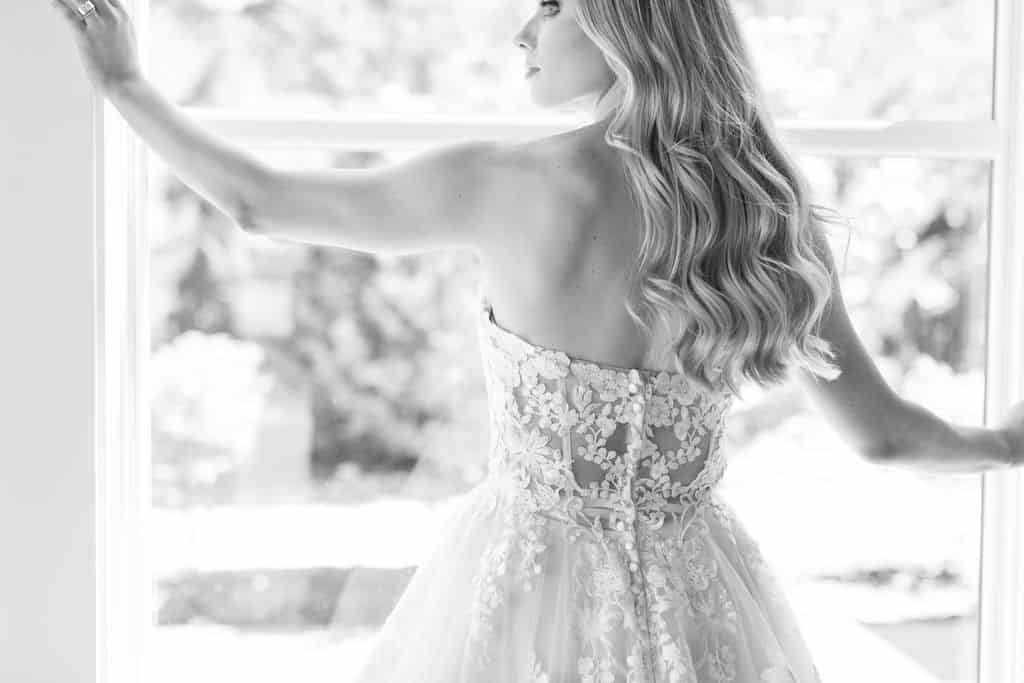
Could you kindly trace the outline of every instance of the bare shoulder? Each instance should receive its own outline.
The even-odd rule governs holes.
[[[578,150],[561,135],[525,141],[497,143],[491,152],[494,172],[490,174],[488,196],[492,199],[482,247],[482,256],[489,254],[497,256],[515,253],[525,244],[536,244],[550,234],[555,225],[570,223],[583,212],[592,210],[599,194],[592,178],[592,171]]]

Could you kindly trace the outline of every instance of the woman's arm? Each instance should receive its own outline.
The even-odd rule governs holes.
[[[113,105],[144,142],[160,156],[170,169],[195,191],[237,223],[248,203],[254,199],[265,182],[266,171],[256,159],[214,137],[190,120],[150,85],[139,68],[134,25],[121,0],[95,0],[87,15],[82,16],[75,10],[78,0],[51,0],[53,6],[63,14],[78,48],[87,74],[93,84]]]
[[[488,141],[465,141],[430,149],[400,163],[364,169],[279,170],[218,139],[191,121],[141,77],[108,88],[107,95],[130,125],[185,183],[221,210],[243,230],[263,237],[384,254],[405,254],[451,248],[480,249],[486,234],[486,218],[497,200],[498,144]]]
[[[467,141],[429,150],[400,163],[365,169],[332,169],[301,171],[285,171],[271,168],[199,127],[156,91],[142,75],[138,62],[133,23],[120,0],[95,0],[95,9],[83,18],[73,9],[78,0],[52,0],[66,17],[81,52],[88,76],[141,138],[183,181],[234,221],[243,230],[266,237],[380,253],[403,254],[450,248],[468,248],[479,251],[490,241],[489,220],[502,213],[496,203],[509,195],[503,146],[487,141]],[[518,194],[513,200],[522,203],[526,199]]]
[[[507,166],[502,146],[492,141],[466,140],[428,149],[400,162],[361,169],[270,170],[269,179],[239,224],[253,234],[289,241],[323,245],[380,254],[401,255],[447,249],[467,249],[481,253],[495,234],[496,217],[509,213],[502,208],[516,191],[502,170]],[[521,190],[514,200],[525,202]]]
[[[878,460],[881,464],[897,465],[948,473],[977,473],[999,468],[1019,465],[1020,447],[1014,444],[1010,435],[1006,430],[951,424],[920,405],[898,397],[891,416],[887,446]]]
[[[105,90],[105,94],[143,141],[158,154],[171,170],[192,189],[219,209],[241,227],[245,207],[250,205],[266,185],[269,169],[255,158],[217,138],[191,120],[149,84],[145,78],[137,77],[120,83]]]
[[[799,383],[832,425],[870,462],[887,465],[898,465],[949,473],[971,473],[1020,464],[1020,448],[1007,430],[955,425],[943,420],[922,406],[901,398],[889,387],[862,344],[848,316],[837,275],[833,279],[833,293],[829,308],[822,322],[821,336],[831,343],[836,353],[835,363],[843,370],[839,377],[830,381],[802,369],[798,372]],[[819,253],[832,264],[831,251],[822,234],[818,233],[821,237]]]

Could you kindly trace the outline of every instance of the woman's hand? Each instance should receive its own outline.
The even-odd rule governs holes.
[[[1010,460],[1009,465],[1016,466],[1024,465],[1024,400],[1012,406],[1000,426],[1000,430],[1007,435],[1007,439],[1011,446]]]
[[[96,9],[83,18],[75,8],[79,5],[84,4],[85,0],[50,0],[51,4],[65,15],[77,43],[88,76],[94,85],[104,93],[121,84],[141,77],[137,54],[136,36],[130,17],[119,0],[92,0]]]

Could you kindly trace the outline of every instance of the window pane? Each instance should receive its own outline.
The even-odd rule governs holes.
[[[734,435],[724,486],[738,513],[786,581],[825,681],[975,681],[980,544],[981,476],[973,474],[933,474],[923,470],[876,466],[858,457],[825,420],[819,408],[794,384],[769,392],[748,391],[746,405],[736,406],[729,422]],[[889,385],[903,397],[954,423],[981,425],[983,416],[988,163],[905,159],[841,159],[804,156],[799,162],[812,179],[817,202],[841,211],[850,224],[829,229],[846,305],[856,330]]]
[[[470,253],[453,252],[394,259],[251,238],[172,176],[152,157],[147,226],[151,234],[152,442],[154,473],[150,537],[155,605],[152,659],[148,663],[153,683],[296,680],[306,683],[346,681],[403,589],[447,504],[484,475],[487,416],[470,304],[477,273]],[[412,154],[346,153],[254,152],[280,167],[340,166],[360,168]]]
[[[150,194],[152,350],[151,370],[154,477],[151,540],[155,602],[150,669],[154,683],[293,680],[341,683],[355,670],[429,544],[442,513],[484,475],[487,432],[485,391],[473,324],[478,268],[468,252],[393,258],[250,238],[151,160]],[[782,578],[825,680],[842,681],[975,680],[981,477],[881,468],[858,459],[793,384],[767,392],[748,387],[728,418],[728,468],[721,488]],[[852,230],[831,230],[847,306],[865,345],[896,392],[957,423],[982,424],[988,164],[979,162],[803,157],[820,202],[848,216]],[[368,167],[413,153],[253,151],[277,167]]]
[[[235,0],[152,0],[153,50],[150,71],[160,89],[181,105],[343,113],[545,114],[533,105],[523,77],[523,51],[512,40],[533,9],[533,5],[490,0],[460,5],[441,0],[400,0],[388,3],[352,2],[239,2]],[[774,114],[785,117],[927,119],[990,118],[994,3],[942,0],[869,0],[853,3],[840,0],[738,0],[734,3],[747,35]]]
[[[789,118],[826,119],[878,118],[885,119],[991,119],[994,30],[994,3],[989,0],[865,0],[857,3],[840,0],[748,0],[737,3],[772,113]]]

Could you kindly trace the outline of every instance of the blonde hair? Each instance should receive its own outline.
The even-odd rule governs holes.
[[[780,145],[771,122],[736,19],[727,0],[579,0],[577,18],[580,27],[602,51],[617,79],[603,97],[621,97],[604,138],[608,144],[623,151],[632,195],[640,209],[643,233],[639,253],[632,270],[633,295],[639,287],[640,308],[663,325],[673,339],[674,368],[710,390],[722,381],[736,394],[741,376],[765,385],[784,381],[791,366],[800,364],[816,374],[833,378],[839,374],[831,345],[817,334],[831,295],[834,269],[827,245],[815,228],[825,222],[824,209],[809,202],[807,181]],[[642,314],[638,315],[627,297],[626,311],[646,329],[652,329]],[[684,310],[688,326],[670,324]]]

